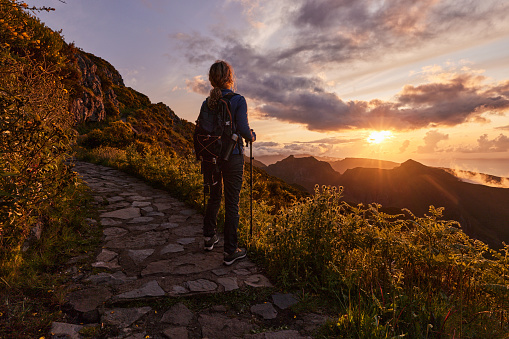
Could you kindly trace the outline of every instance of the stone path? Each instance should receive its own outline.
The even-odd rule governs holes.
[[[202,227],[202,216],[162,190],[156,189],[137,179],[111,168],[80,162],[74,168],[92,189],[99,211],[99,220],[88,219],[91,224],[99,222],[103,227],[104,236],[101,248],[94,255],[92,269],[82,272],[75,266],[69,269],[74,272],[74,284],[66,298],[66,322],[54,322],[49,337],[58,338],[228,338],[308,338],[314,329],[325,321],[325,317],[315,314],[300,314],[291,318],[291,323],[277,318],[288,317],[289,308],[299,301],[292,295],[275,293],[265,302],[253,305],[241,312],[234,308],[219,304],[194,312],[180,302],[161,310],[159,306],[152,306],[157,300],[215,293],[223,293],[235,290],[243,291],[250,288],[273,287],[269,280],[253,262],[246,258],[227,267],[222,264],[222,239],[210,253],[203,250]],[[286,329],[278,331],[266,331],[272,326],[278,324]]]

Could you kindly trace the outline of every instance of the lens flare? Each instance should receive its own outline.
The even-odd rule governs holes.
[[[391,131],[387,131],[385,130],[383,131],[375,131],[371,132],[367,139],[367,142],[370,143],[375,144],[379,144],[393,136]]]

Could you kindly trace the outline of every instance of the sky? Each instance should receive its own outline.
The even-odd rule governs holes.
[[[509,177],[509,0],[277,0],[27,0],[28,5],[55,7],[54,12],[36,14],[50,28],[62,31],[65,40],[110,62],[121,74],[126,85],[148,96],[153,103],[164,102],[181,118],[194,122],[202,102],[210,90],[207,74],[211,64],[218,59],[226,60],[234,67],[237,81],[236,91],[244,96],[248,102],[250,124],[257,134],[253,149],[255,158],[269,161],[267,157],[305,154],[331,158],[362,157],[402,162],[413,159],[432,166],[443,166]]]

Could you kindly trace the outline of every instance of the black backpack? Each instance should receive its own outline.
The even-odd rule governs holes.
[[[236,143],[232,138],[235,138],[234,134],[236,129],[232,117],[230,99],[237,93],[229,93],[219,99],[216,110],[211,110],[206,103],[203,105],[197,120],[193,138],[196,158],[204,163],[214,164],[218,164],[224,161],[228,160],[229,154]]]

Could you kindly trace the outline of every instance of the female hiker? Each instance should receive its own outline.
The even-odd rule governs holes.
[[[219,100],[225,97],[229,98],[233,132],[239,137],[236,142],[232,142],[234,146],[231,154],[227,160],[218,161],[214,175],[214,182],[210,187],[210,197],[207,204],[203,223],[204,245],[205,250],[212,250],[218,239],[216,232],[217,222],[217,215],[220,207],[223,188],[224,185],[225,207],[224,240],[224,264],[229,265],[246,256],[246,249],[238,247],[238,238],[237,233],[239,222],[239,202],[244,170],[243,139],[252,142],[256,140],[256,134],[249,128],[246,99],[242,96],[234,93],[235,85],[234,69],[225,61],[218,60],[209,69],[209,80],[213,88],[209,96],[202,104],[202,110],[214,111],[217,107]]]

